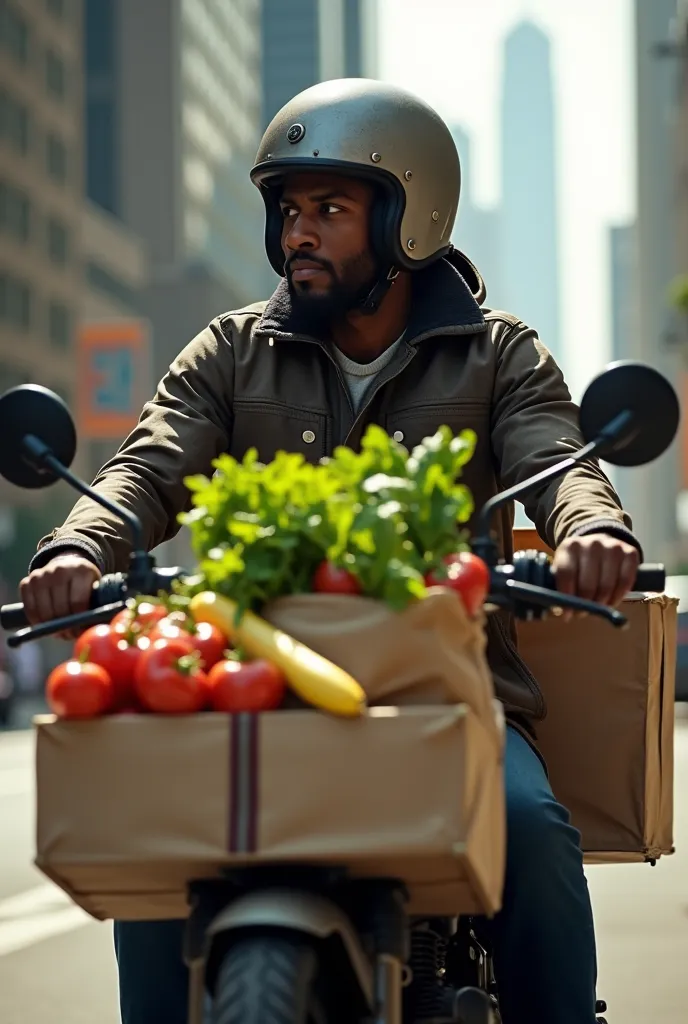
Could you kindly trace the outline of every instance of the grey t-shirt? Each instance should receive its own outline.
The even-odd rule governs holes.
[[[358,413],[368,391],[378,374],[389,364],[403,339],[403,334],[390,346],[384,351],[373,362],[362,364],[350,359],[335,346],[333,346],[333,352],[347,385],[355,413]]]

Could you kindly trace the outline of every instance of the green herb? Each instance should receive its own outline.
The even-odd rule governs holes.
[[[445,426],[410,453],[377,426],[369,426],[358,454],[342,446],[317,466],[309,465],[302,456],[280,452],[268,466],[258,462],[255,450],[248,451],[241,462],[225,454],[215,461],[214,478],[194,477],[186,479],[194,508],[179,518],[189,528],[200,574],[194,589],[208,588],[237,600],[240,613],[281,595],[310,592],[315,569],[325,558],[349,571],[360,581],[362,592],[400,609],[425,593],[424,574],[445,555],[465,547],[465,537],[459,534],[456,525],[467,522],[473,510],[471,494],[457,480],[474,451],[476,436],[468,430],[456,437]]]

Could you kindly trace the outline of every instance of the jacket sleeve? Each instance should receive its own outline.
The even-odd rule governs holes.
[[[188,475],[211,472],[211,461],[230,447],[234,367],[231,343],[215,321],[182,351],[158,386],[155,397],[145,405],[137,426],[124,442],[117,453],[99,472],[94,482],[97,491],[135,513],[142,521],[145,546],[150,550],[177,533],[177,514],[188,507],[189,499],[183,480]],[[118,517],[87,498],[81,498],[63,525],[40,542],[30,568],[35,569],[64,551],[78,551],[96,563],[103,573],[126,570],[131,547],[128,530]]]
[[[577,406],[573,403],[560,369],[535,332],[522,323],[508,324],[497,320],[491,324],[497,360],[494,387],[492,417],[492,442],[502,488],[508,488],[548,468],[583,447]],[[525,500],[525,509],[544,541],[555,549],[565,538],[595,532],[609,533],[641,549],[632,532],[632,524],[613,487],[595,459],[575,466],[563,476],[532,491]]]

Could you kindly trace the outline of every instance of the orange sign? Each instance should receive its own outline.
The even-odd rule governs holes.
[[[127,435],[137,423],[143,405],[150,396],[150,333],[148,324],[142,320],[117,320],[83,325],[78,333],[77,348],[78,367],[77,394],[79,429],[81,436],[93,439],[120,439]]]

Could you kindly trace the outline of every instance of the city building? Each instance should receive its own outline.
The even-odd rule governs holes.
[[[538,330],[543,341],[565,369],[560,326],[560,294],[555,121],[550,39],[534,22],[519,23],[509,34],[505,43],[501,109],[501,239],[503,304]]]
[[[81,20],[79,0],[4,0],[0,6],[0,392],[21,383],[36,382],[54,389],[72,405],[74,396],[74,336],[80,313],[82,276],[81,229],[83,181]],[[13,585],[22,574],[38,537],[54,526],[56,518],[71,504],[71,496],[62,485],[55,485],[48,503],[41,492],[18,491],[0,480],[0,574]],[[87,463],[79,457],[75,467],[82,470]]]
[[[79,240],[82,187],[82,123],[80,27],[77,6],[41,0],[5,0],[0,7],[0,390],[30,380],[52,386],[69,399],[72,383],[70,358],[74,324],[78,315],[81,279]]]
[[[155,383],[151,370],[151,331],[145,315],[144,300],[148,279],[148,263],[144,245],[123,223],[92,202],[84,200],[81,213],[81,240],[83,275],[79,325],[76,340],[76,374],[77,394],[74,407],[79,423],[80,442],[87,462],[87,474],[91,479],[113,453],[138,418],[143,403],[149,398]],[[89,378],[99,358],[100,362],[99,378],[107,385],[95,391]],[[134,363],[130,357],[132,333],[142,336]],[[112,407],[119,393],[118,421],[112,426]],[[99,342],[98,352],[93,351],[96,335]]]
[[[638,320],[638,308],[636,282],[637,276],[637,234],[635,223],[611,226],[608,233],[609,258],[611,349],[610,353],[611,361],[625,360],[635,350],[637,343],[635,336]],[[636,499],[637,471],[606,466],[625,508],[631,511]]]
[[[243,305],[273,290],[274,279],[263,250],[263,203],[247,177],[262,130],[260,0],[85,0],[87,191],[90,200],[120,219],[143,241],[149,262],[149,283],[144,296],[144,311],[152,325],[154,373],[160,376],[184,344],[217,313]]]
[[[493,308],[505,308],[505,300],[502,273],[501,238],[501,211],[498,207],[492,208],[481,207],[476,203],[473,190],[473,176],[472,141],[468,133],[461,126],[453,126],[452,132],[460,158],[461,168],[461,193],[457,219],[452,236],[453,244],[473,262],[483,277],[487,290],[486,304]]]
[[[265,127],[278,110],[295,95],[320,81],[343,77],[375,77],[377,54],[377,17],[374,0],[288,0],[262,0],[263,101],[262,122]]]
[[[681,347],[671,343],[675,333],[675,313],[669,300],[670,287],[677,274],[676,232],[678,212],[676,162],[680,90],[680,61],[661,59],[661,50],[674,36],[677,13],[677,0],[635,0],[637,207],[637,262],[634,282],[637,306],[636,328],[629,339],[625,357],[639,359],[656,367],[680,389],[681,373]],[[628,504],[647,559],[664,561],[672,567],[680,557],[678,524],[679,496],[681,489],[680,462],[680,444],[674,444],[668,453],[649,466],[634,470],[629,476],[634,498]]]

